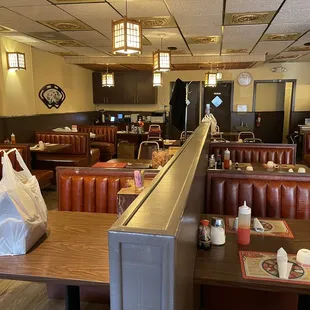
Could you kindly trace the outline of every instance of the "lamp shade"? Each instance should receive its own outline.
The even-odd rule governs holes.
[[[26,68],[26,64],[25,55],[24,53],[16,52],[7,52],[7,61],[8,69],[19,70],[25,70]]]
[[[217,74],[215,73],[209,73],[209,72],[205,74],[205,87],[216,87],[217,85]]]
[[[222,80],[222,76],[223,76],[222,72],[217,72],[217,81]]]
[[[171,52],[169,51],[163,51],[159,50],[153,53],[153,66],[154,72],[165,72],[170,71],[171,67]]]
[[[138,21],[127,19],[126,17],[122,19],[117,21],[112,21],[112,32],[113,50],[112,50],[114,54],[118,53],[125,54],[136,54],[134,53],[142,54],[142,24]]]
[[[153,75],[153,87],[161,87],[163,83],[162,74],[161,72],[154,72]]]
[[[114,87],[114,73],[110,73],[106,72],[108,73],[102,73],[102,87]]]

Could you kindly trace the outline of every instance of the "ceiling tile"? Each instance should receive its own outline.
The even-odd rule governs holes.
[[[239,13],[254,12],[273,11],[277,11],[283,0],[251,0],[227,0],[226,3],[226,12],[229,13]]]
[[[283,52],[280,54],[275,56],[272,60],[282,60],[289,61],[294,60],[300,57],[302,57],[300,56],[306,54],[309,52]]]
[[[310,54],[307,54],[301,57],[296,60],[292,61],[295,62],[310,62]]]
[[[310,25],[309,24],[291,23],[282,23],[280,24],[272,23],[267,30],[266,33],[292,33],[296,32],[299,33],[303,33],[309,30],[310,29]]]
[[[222,54],[229,55],[247,55],[250,51],[250,49],[244,48],[227,48],[223,46],[222,50]]]
[[[222,15],[223,5],[223,0],[189,0],[191,1],[185,0],[165,0],[172,15],[175,16],[201,16],[218,15]]]
[[[75,32],[69,31],[62,31],[60,32],[64,35],[80,41],[87,40],[89,41],[94,40],[94,41],[99,40],[108,39],[97,31],[73,31]]]
[[[296,40],[300,37],[301,33],[265,33],[261,39],[263,41],[292,41]]]
[[[42,40],[66,40],[70,39],[69,37],[59,32],[57,32],[52,30],[49,32],[29,32],[28,35],[35,37]]]
[[[285,50],[293,41],[278,41],[280,42],[274,41],[276,42],[259,42],[253,51],[252,54],[267,54],[265,53],[271,54],[275,54],[280,53],[280,52]]]
[[[35,42],[41,42],[41,41],[33,37],[25,35],[25,34],[17,32],[8,32],[4,33],[0,33],[1,36],[4,37],[17,41],[23,43],[29,44]]]
[[[68,20],[51,20],[41,21],[39,22],[58,31],[84,31],[91,30],[91,28],[86,24],[76,19],[72,19],[72,17]]]
[[[130,18],[134,16],[137,17],[162,16],[169,15],[169,11],[167,9],[163,0],[154,0],[150,1],[144,0],[146,1],[129,1],[128,6],[128,12],[127,16]],[[122,14],[123,14],[125,17],[126,13],[125,7],[126,7],[125,1],[115,1],[113,0],[108,2],[117,10]]]
[[[45,6],[30,6],[14,7],[10,9],[20,14],[35,21],[51,20],[72,19],[70,15],[53,5],[49,5]]]
[[[59,6],[59,7],[75,17],[79,19],[101,33],[111,39],[111,20],[116,19],[120,19],[121,17],[111,6],[106,3],[88,3],[90,4],[69,5],[63,5]]]
[[[177,28],[168,28],[164,30],[166,31],[162,31],[151,29],[147,29],[143,31],[144,36],[152,43],[155,48],[160,48],[161,46],[161,38],[163,38],[163,48],[167,48],[169,46],[175,46],[177,47],[185,45],[185,43]]]
[[[221,35],[221,26],[219,25],[217,26],[213,25],[210,27],[204,25],[204,27],[198,26],[200,27],[194,26],[180,26],[182,32],[184,36],[217,36]]]
[[[76,53],[80,55],[91,56],[104,56],[106,55],[97,50],[93,49],[89,47],[68,47],[67,49]]]
[[[90,2],[88,3],[96,3],[94,2],[102,3],[107,1],[105,0],[49,0],[51,3],[56,4],[77,4]]]
[[[178,24],[182,29],[183,26],[190,27],[201,27],[202,25],[205,27],[211,27],[219,29],[221,29],[222,23],[222,15],[218,15],[200,16],[194,16],[190,15],[186,16],[180,15],[174,15]]]
[[[67,50],[58,46],[45,42],[41,42],[43,41],[37,43],[33,43],[29,44],[36,48],[46,51],[53,52],[66,52]]]
[[[51,31],[50,28],[44,26],[36,22],[32,21],[27,18],[20,15],[5,8],[0,8],[0,17],[1,25],[23,32],[27,33],[28,32],[46,32]]]
[[[219,43],[214,43],[210,44],[190,44],[189,46],[194,56],[207,55],[218,55],[220,54],[220,50],[221,44]]]
[[[0,6],[7,7],[25,6],[34,5],[38,6],[51,5],[47,0],[1,0],[0,2]]]
[[[259,39],[263,33],[266,28],[266,25],[245,25],[241,26],[225,26],[224,29],[223,43],[229,42],[233,43],[234,42],[241,42],[256,43]]]

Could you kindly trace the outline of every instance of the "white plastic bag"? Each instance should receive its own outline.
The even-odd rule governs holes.
[[[47,208],[41,193],[37,179],[30,172],[18,150],[13,149],[8,152],[3,151],[2,164],[2,179],[0,182],[0,256],[7,255],[17,255],[24,254],[46,233],[47,223]],[[18,162],[23,170],[19,172],[15,171],[9,158],[8,154],[14,151]]]

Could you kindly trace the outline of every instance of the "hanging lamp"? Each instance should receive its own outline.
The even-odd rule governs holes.
[[[108,63],[107,65],[107,69],[106,73],[102,73],[102,87],[114,87],[114,73],[108,72]]]
[[[119,53],[128,55],[137,54],[142,54],[142,25],[140,21],[131,20],[127,18],[127,0],[126,1],[126,14],[124,18],[120,20],[116,21],[112,21],[112,43],[113,41],[112,50],[113,54]]]
[[[162,72],[153,72],[153,87],[161,87],[163,84],[163,79]]]
[[[162,47],[163,38],[161,38],[161,49],[153,53],[153,66],[154,72],[166,72],[170,71],[171,67],[171,51],[164,51]]]
[[[217,81],[222,80],[222,76],[223,76],[222,72],[218,72],[218,70],[216,76],[217,74]]]
[[[217,73],[211,73],[209,72],[205,74],[205,79],[204,86],[207,87],[216,87],[217,85]]]

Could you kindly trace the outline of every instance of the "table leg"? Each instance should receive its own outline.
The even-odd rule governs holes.
[[[72,286],[68,285],[67,287],[66,285],[66,310],[80,310],[80,295],[79,286]]]
[[[310,295],[299,295],[298,308],[298,310],[309,310],[310,308]]]

